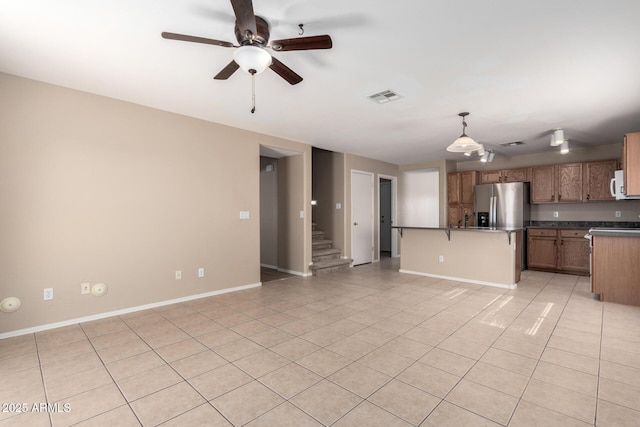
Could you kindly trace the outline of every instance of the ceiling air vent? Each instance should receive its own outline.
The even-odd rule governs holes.
[[[526,144],[522,141],[515,141],[513,142],[504,143],[500,144],[500,145],[504,147],[511,147],[523,145]]]
[[[367,97],[377,103],[381,104],[400,99],[402,97],[401,96],[391,90],[386,90],[369,96]]]

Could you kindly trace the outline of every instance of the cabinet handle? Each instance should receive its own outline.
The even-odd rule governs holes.
[[[590,200],[590,194],[587,194],[586,199],[589,200]]]
[[[558,197],[558,201],[562,200],[561,199],[561,194],[559,194]]]
[[[557,242],[558,241],[554,239],[554,244],[553,242],[554,246],[556,246]]]
[[[564,245],[564,240],[561,240],[561,243],[559,244]]]

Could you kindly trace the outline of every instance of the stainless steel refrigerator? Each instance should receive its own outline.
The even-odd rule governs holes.
[[[529,183],[516,182],[514,183],[508,183],[486,184],[476,185],[474,189],[474,211],[477,216],[476,221],[476,226],[481,227],[491,227],[511,229],[518,229],[526,227],[529,223],[530,218],[529,213],[530,209],[529,200]]]
[[[477,216],[476,221],[476,227],[490,227],[510,229],[522,229],[522,249],[521,270],[526,269],[527,259],[527,239],[525,227],[529,225],[530,217],[529,190],[529,183],[512,183],[484,184],[474,186],[474,211]]]

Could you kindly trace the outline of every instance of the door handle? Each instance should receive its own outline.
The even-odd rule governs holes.
[[[359,224],[356,222],[354,222],[354,226],[357,226]]]

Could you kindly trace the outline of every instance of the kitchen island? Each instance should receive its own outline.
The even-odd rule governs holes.
[[[508,229],[477,227],[461,228],[446,228],[395,226],[401,237],[400,272],[505,288],[515,289],[520,279],[522,260],[522,239],[523,229]]]
[[[622,304],[640,306],[640,229],[608,228],[591,228],[589,232],[592,248],[592,292],[598,295],[600,300]]]

